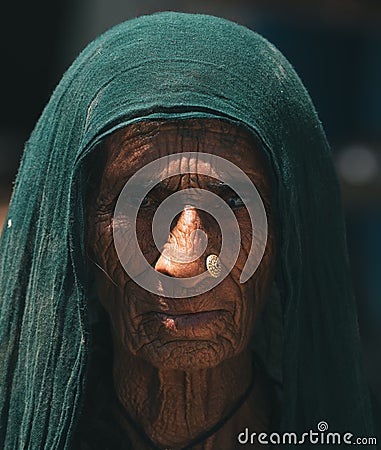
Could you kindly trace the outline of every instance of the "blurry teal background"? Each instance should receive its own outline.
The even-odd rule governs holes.
[[[3,58],[1,75],[2,105],[0,112],[0,224],[3,219],[11,188],[17,169],[23,146],[51,93],[64,71],[84,46],[96,36],[114,24],[135,16],[162,10],[171,10],[208,13],[237,21],[257,31],[274,43],[293,64],[310,93],[330,140],[342,186],[347,218],[347,231],[354,285],[358,302],[361,333],[368,379],[374,396],[381,401],[381,127],[381,2],[377,0],[337,0],[314,2],[296,1],[260,1],[238,0],[234,1],[86,0],[58,0],[52,1],[11,3],[3,14],[3,22],[0,32],[0,45]]]

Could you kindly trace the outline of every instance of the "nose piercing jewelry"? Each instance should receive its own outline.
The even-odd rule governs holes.
[[[206,259],[206,267],[210,275],[215,278],[219,277],[222,271],[222,268],[220,260],[218,256],[213,254],[210,254]]]

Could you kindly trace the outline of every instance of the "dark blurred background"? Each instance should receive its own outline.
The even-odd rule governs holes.
[[[342,185],[347,221],[347,230],[354,285],[358,302],[361,334],[367,375],[374,397],[381,401],[381,129],[381,0],[321,0],[317,2],[298,0],[237,0],[231,1],[213,0],[81,0],[57,0],[53,2],[44,1],[11,3],[3,14],[0,43],[3,59],[1,75],[2,105],[0,112],[0,230],[5,218],[6,208],[24,144],[49,97],[65,70],[88,42],[111,26],[134,16],[164,10],[207,13],[228,18],[254,29],[274,43],[293,64],[310,93],[328,135]]]

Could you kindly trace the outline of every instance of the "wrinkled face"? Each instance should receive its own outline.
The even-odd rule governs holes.
[[[93,156],[92,167],[97,167],[96,186],[89,194],[88,221],[88,252],[94,272],[100,301],[109,314],[116,355],[130,354],[140,357],[158,367],[185,369],[211,367],[241,352],[248,346],[254,325],[268,296],[274,268],[274,245],[270,214],[266,249],[261,264],[250,279],[242,285],[239,279],[251,247],[253,231],[248,211],[239,196],[232,190],[218,181],[214,170],[207,162],[189,158],[187,152],[207,153],[217,155],[230,161],[244,171],[258,190],[269,214],[269,182],[263,156],[253,136],[242,127],[218,119],[190,119],[176,121],[142,122],[118,131],[106,139]],[[219,255],[221,248],[221,231],[218,223],[208,212],[197,209],[197,203],[185,207],[172,221],[166,244],[160,249],[156,248],[152,234],[152,223],[155,212],[162,201],[178,191],[191,188],[205,189],[219,196],[232,210],[237,219],[241,234],[239,256],[230,274],[211,290],[193,297],[171,298],[147,291],[127,275],[118,258],[113,242],[114,211],[118,197],[126,182],[140,169],[157,158],[181,152],[178,165],[185,172],[171,176],[171,167],[164,168],[162,180],[143,200],[137,217],[136,230],[140,248],[148,263],[158,272],[180,279],[185,289],[193,287],[186,284],[187,279],[207,272],[206,259],[209,254]],[[183,255],[193,254],[199,242],[196,238],[195,230],[203,230],[207,239],[206,249],[197,259],[173,260],[164,248],[175,248]],[[127,246],[132,225],[128,216],[123,221]],[[137,259],[133,251],[128,256],[130,265]]]

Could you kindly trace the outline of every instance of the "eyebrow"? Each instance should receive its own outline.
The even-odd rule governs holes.
[[[206,188],[208,188],[217,193],[220,195],[230,193],[235,190],[227,183],[221,182],[220,183],[216,182],[209,182],[211,183],[206,183]]]
[[[206,187],[218,192],[222,193],[240,192],[244,192],[248,190],[248,183],[242,181],[232,180],[232,183],[226,182],[211,182],[206,184]],[[256,183],[253,183],[255,187],[256,187]]]
[[[234,179],[223,181],[212,179],[204,184],[204,186],[197,189],[208,189],[221,197],[234,193],[241,195],[247,194],[250,190],[247,181]],[[131,185],[131,192],[135,192],[136,196],[151,186],[147,193],[151,192],[152,194],[156,193],[159,195],[169,196],[178,190],[167,186],[162,181],[153,186],[151,184],[152,180],[147,179],[145,180],[139,180],[139,183],[133,187]],[[261,180],[257,180],[257,182],[253,183],[256,189],[262,194],[266,192],[262,184]]]

